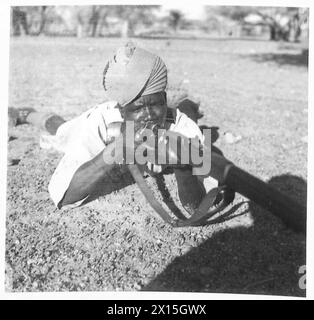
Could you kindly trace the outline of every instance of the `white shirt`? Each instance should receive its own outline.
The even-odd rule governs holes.
[[[88,110],[79,116],[71,120],[66,122],[59,127],[55,136],[47,136],[43,138],[56,149],[64,153],[64,155],[53,174],[48,187],[49,193],[57,208],[69,186],[73,176],[80,166],[89,161],[99,154],[106,147],[106,143],[109,139],[107,130],[110,123],[123,121],[119,109],[114,107],[118,104],[114,101],[109,101],[98,105]],[[179,133],[188,138],[193,138],[198,137],[203,143],[203,136],[197,124],[184,114],[177,110],[175,122],[171,125],[169,130],[175,132]],[[79,206],[84,200],[84,199],[70,206]]]

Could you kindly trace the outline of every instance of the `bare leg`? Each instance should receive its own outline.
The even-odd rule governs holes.
[[[28,123],[33,125],[41,129],[46,130],[51,134],[55,135],[59,126],[65,122],[63,118],[53,113],[42,112],[38,112],[32,108],[8,108],[9,122],[9,126],[15,126]]]
[[[112,155],[111,155],[115,148],[115,144],[111,143],[100,153],[96,157],[80,166],[73,176],[69,186],[63,198],[58,205],[58,209],[65,205],[72,204],[78,201],[85,199],[87,203],[91,197],[93,199],[94,195],[98,193],[101,186],[101,182],[109,175],[108,184],[110,181],[110,171],[117,165],[113,164],[108,164],[111,160]]]
[[[49,113],[36,112],[32,112],[26,117],[26,122],[31,124],[37,127],[42,129],[46,129],[50,134],[55,135],[59,126],[65,122],[65,120],[61,117],[55,114]]]

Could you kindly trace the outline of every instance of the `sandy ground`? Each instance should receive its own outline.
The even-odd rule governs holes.
[[[42,150],[39,145],[40,131],[26,124],[9,130],[8,152],[12,161],[7,173],[6,287],[8,291],[70,291],[74,290],[105,291],[178,291],[244,293],[304,296],[306,292],[299,288],[299,267],[305,264],[305,239],[286,228],[279,219],[238,194],[233,205],[226,208],[227,219],[215,220],[203,227],[174,229],[163,223],[147,202],[128,174],[119,173],[111,182],[117,190],[80,208],[59,210],[54,207],[47,191],[48,182],[61,156],[53,150]],[[307,84],[308,70],[298,45],[262,41],[218,40],[137,40],[142,44],[160,54],[168,65],[170,86],[175,87],[183,86],[198,100],[205,115],[199,123],[219,127],[220,136],[216,143],[230,160],[303,203],[306,199],[307,151]],[[46,111],[53,111],[69,119],[103,100],[102,72],[107,56],[122,42],[117,39],[17,38],[11,40],[10,63],[10,106],[23,107],[27,106]],[[172,200],[178,205],[175,177],[170,174],[165,177],[163,182]],[[243,138],[235,144],[225,143],[224,134],[228,131]],[[158,188],[159,182],[149,177],[149,182],[158,197],[162,196]]]

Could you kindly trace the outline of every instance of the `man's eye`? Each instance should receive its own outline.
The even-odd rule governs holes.
[[[132,112],[138,112],[144,107],[141,105],[137,105],[139,106],[134,106],[134,108],[132,108]]]
[[[131,105],[133,106],[128,106],[125,110],[128,112],[134,112],[138,111],[141,107],[142,106]]]

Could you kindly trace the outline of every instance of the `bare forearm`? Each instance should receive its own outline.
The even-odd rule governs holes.
[[[106,158],[109,158],[111,153],[113,149],[113,145],[111,144],[107,147],[94,158],[91,160],[85,163],[76,171],[64,196],[61,202],[61,207],[68,204],[72,204],[76,202],[92,196],[96,192],[99,187],[100,183],[106,176],[109,171],[113,168],[114,164],[110,164],[106,163]]]

